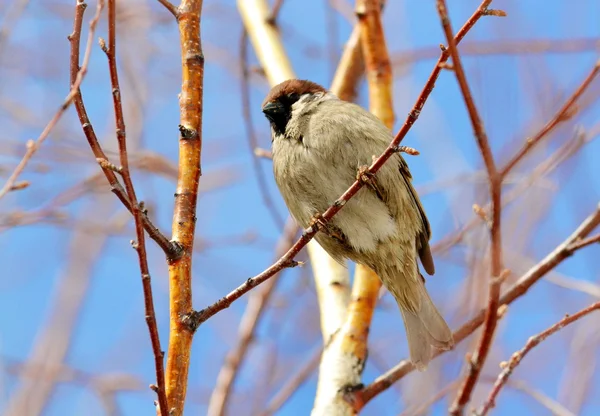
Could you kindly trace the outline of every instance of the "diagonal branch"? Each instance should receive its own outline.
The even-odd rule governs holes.
[[[276,262],[259,274],[248,279],[241,285],[211,305],[199,311],[196,311],[189,316],[189,325],[194,329],[211,317],[222,310],[228,307],[236,300],[255,287],[267,280],[281,269],[298,265],[292,259],[311,241],[317,231],[316,227],[309,227],[289,250]],[[391,156],[398,151],[398,146],[410,130],[418,118],[423,107],[434,87],[441,70],[441,64],[447,61],[449,57],[448,51],[444,49],[417,100],[399,131],[384,153],[372,163],[367,172],[376,173]],[[256,33],[249,29],[253,43],[263,45],[257,53],[261,56],[280,58],[283,48],[272,39],[276,32],[269,32],[256,23],[255,14],[249,14],[245,20],[250,27],[257,27]],[[329,207],[322,216],[324,223],[328,222],[345,204],[352,197],[363,187],[363,181],[355,181],[348,190]],[[486,15],[487,10],[482,4],[459,31],[455,37],[456,43],[460,42],[468,32],[482,16]],[[287,73],[280,68],[276,68],[273,72],[267,72],[267,76],[272,82],[277,83],[288,78],[281,75]],[[258,13],[258,20],[263,19],[266,14],[260,7],[248,7],[248,13]],[[262,49],[269,50],[270,45],[274,45],[275,51],[267,52]],[[246,1],[241,3],[246,8]],[[284,64],[288,69],[290,64]]]
[[[497,170],[484,126],[473,99],[460,58],[456,43],[453,38],[451,25],[445,0],[437,0],[437,8],[448,45],[449,52],[452,57],[453,68],[469,114],[477,143],[485,165],[488,177],[491,203],[490,233],[491,280],[489,284],[488,307],[484,327],[476,352],[470,360],[468,374],[461,388],[455,401],[451,406],[450,413],[455,416],[463,413],[464,407],[469,400],[472,392],[491,347],[498,319],[498,310],[503,271],[501,231],[501,203],[502,179]],[[486,11],[492,0],[488,0],[482,4]]]
[[[600,302],[597,302],[572,315],[567,315],[562,319],[544,331],[534,336],[529,338],[525,346],[521,349],[513,354],[507,363],[504,363],[504,369],[499,375],[492,388],[488,397],[480,408],[474,414],[478,416],[485,416],[495,405],[495,401],[500,391],[507,382],[514,369],[518,366],[524,357],[534,348],[550,336],[564,328],[565,326],[569,325],[594,311],[600,310]]]
[[[179,12],[176,6],[169,1],[167,0],[157,0],[177,19],[179,18]]]
[[[575,231],[542,260],[523,275],[501,296],[499,302],[500,306],[508,305],[525,294],[534,284],[565,260],[578,252],[577,247],[573,243],[588,236],[594,229],[600,225],[600,202],[596,208],[579,226]],[[381,392],[387,389],[395,382],[414,370],[414,366],[408,360],[404,360],[371,383],[355,393],[359,397],[355,399],[367,403]],[[483,308],[473,318],[454,332],[454,339],[457,344],[465,339],[483,324],[488,308]],[[448,351],[437,351],[435,356],[442,355]]]
[[[95,28],[105,1],[99,0],[96,14],[90,23],[90,33],[82,67],[79,66],[80,50],[80,43],[83,14],[87,6],[83,1],[78,0],[75,10],[74,26],[73,33],[68,37],[71,44],[70,59],[70,75],[72,100],[77,112],[84,133],[95,158],[109,161],[99,142],[87,113],[79,86],[86,70],[90,52],[94,34]],[[148,218],[146,214],[142,211],[142,219],[144,227],[149,236],[161,247],[168,259],[175,259],[181,255],[181,251],[178,245],[169,241]],[[103,173],[111,186],[111,190],[129,211],[133,213],[133,208],[128,197],[115,172],[106,165],[101,165]]]
[[[500,172],[500,175],[503,179],[529,152],[559,124],[573,116],[577,109],[576,104],[579,99],[588,88],[597,75],[600,73],[600,60],[598,60],[590,72],[572,95],[549,121],[532,137],[527,139],[525,143],[522,147],[505,165]]]

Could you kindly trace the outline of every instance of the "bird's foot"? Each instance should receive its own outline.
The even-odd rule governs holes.
[[[343,241],[343,236],[336,231],[335,227],[328,226],[323,217],[321,213],[315,213],[311,219],[309,224],[311,228],[314,227],[319,231],[325,234],[330,237],[338,240]]]
[[[322,231],[327,232],[327,226],[323,217],[321,213],[315,213],[311,219],[309,224],[311,228],[315,227],[318,231]]]
[[[383,194],[377,182],[375,174],[369,171],[369,166],[365,165],[359,167],[356,178],[359,181],[370,187],[377,195],[381,199],[383,199]]]
[[[363,165],[359,167],[357,174],[356,179],[366,184],[370,184],[374,181],[375,177],[375,175],[369,171],[369,166],[365,165]]]

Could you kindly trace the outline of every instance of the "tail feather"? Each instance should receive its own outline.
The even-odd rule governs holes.
[[[433,303],[421,279],[417,279],[417,283],[420,287],[412,292],[420,298],[412,305],[418,305],[418,309],[415,310],[397,299],[404,321],[411,360],[418,370],[422,371],[425,370],[431,358],[431,346],[444,350],[451,349],[454,344],[452,332],[443,318]]]

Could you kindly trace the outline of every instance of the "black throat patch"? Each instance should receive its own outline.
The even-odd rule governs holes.
[[[288,123],[292,115],[292,107],[300,98],[299,94],[292,93],[280,96],[273,104],[265,108],[265,115],[269,120],[274,132],[279,135],[284,135]]]

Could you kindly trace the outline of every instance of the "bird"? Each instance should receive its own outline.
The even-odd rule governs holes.
[[[432,356],[432,346],[438,349],[452,349],[453,335],[446,322],[435,306],[425,287],[425,280],[419,270],[417,257],[428,275],[436,273],[429,242],[432,233],[426,214],[412,183],[412,177],[406,162],[399,153],[393,154],[375,175],[367,170],[374,157],[384,152],[393,139],[392,132],[375,116],[360,106],[340,99],[321,85],[308,80],[290,79],[275,86],[269,91],[262,105],[262,111],[270,123],[272,144],[273,169],[275,181],[292,217],[304,228],[317,226],[319,231],[314,238],[331,257],[341,262],[348,259],[371,268],[396,300],[404,322],[411,362],[420,370],[425,370]],[[365,184],[330,221],[324,221],[322,215],[357,179],[362,180]]]

